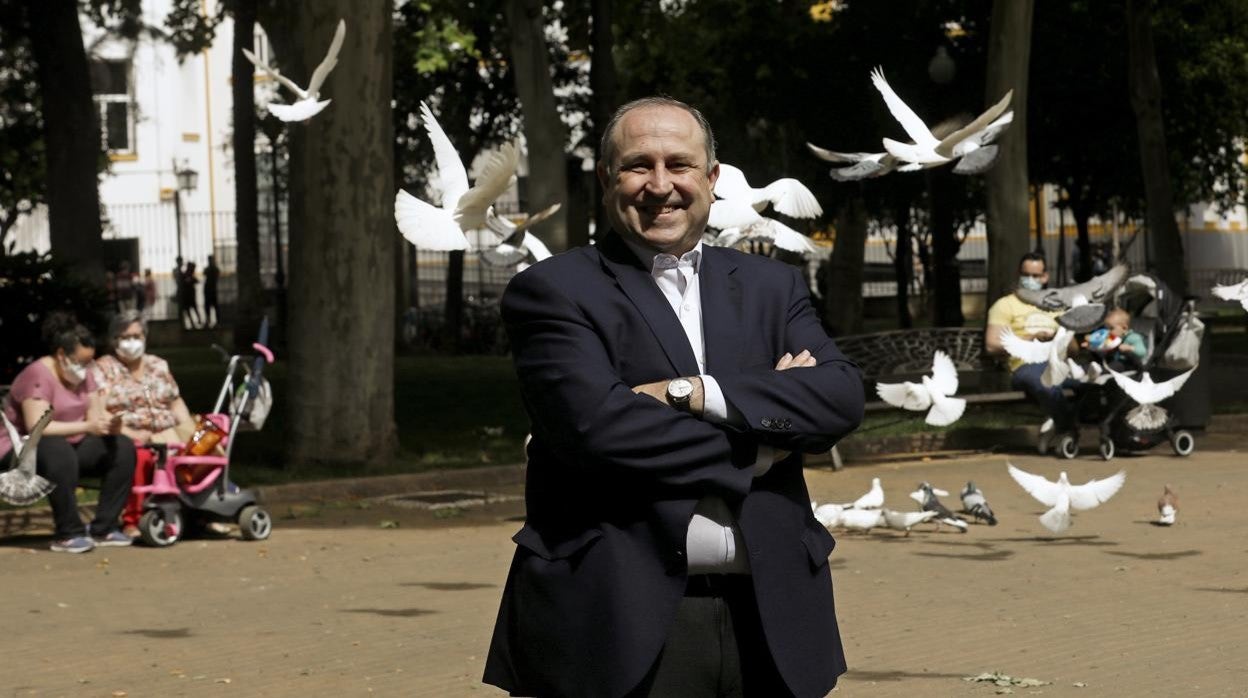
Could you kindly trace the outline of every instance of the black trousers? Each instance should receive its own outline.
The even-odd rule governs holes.
[[[775,666],[765,640],[755,600],[751,577],[747,575],[694,575],[680,604],[675,621],[658,660],[641,684],[629,694],[629,698],[772,698],[792,695]]]
[[[37,446],[36,459],[36,472],[57,486],[48,496],[53,512],[57,539],[85,535],[86,528],[78,512],[76,491],[81,473],[99,474],[102,478],[100,493],[96,514],[91,524],[91,532],[103,534],[117,528],[120,515],[131,489],[136,458],[134,442],[124,435],[99,436],[88,435],[76,444],[69,443],[65,437],[44,436]]]

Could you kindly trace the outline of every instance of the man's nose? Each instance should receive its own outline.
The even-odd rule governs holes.
[[[651,194],[664,195],[668,194],[672,188],[672,183],[670,175],[663,164],[657,164],[651,169],[646,182],[646,186],[647,192]]]

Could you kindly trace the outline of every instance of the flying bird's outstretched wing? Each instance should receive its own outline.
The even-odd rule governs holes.
[[[333,39],[325,57],[313,72],[307,91],[307,95],[318,95],[321,87],[326,79],[337,63],[337,59],[343,43],[346,29],[345,20],[340,19],[337,26]]]
[[[1070,487],[1069,494],[1071,507],[1077,510],[1084,510],[1091,509],[1107,501],[1120,490],[1125,482],[1126,476],[1125,471],[1120,471],[1114,475],[1100,480],[1094,479],[1084,484]]]
[[[956,367],[949,355],[938,349],[934,354],[932,372],[932,381],[938,390],[946,396],[951,396],[957,393],[959,381]]]
[[[519,152],[515,145],[507,143],[489,156],[473,186],[461,195],[456,205],[454,216],[461,229],[467,231],[486,227],[487,211],[494,203],[509,187],[519,162]]]
[[[469,188],[468,176],[464,165],[458,153],[426,103],[422,101],[420,109],[423,123],[428,131],[434,151],[438,172],[435,184],[442,194],[441,207],[448,211],[454,211],[457,207],[459,199]]]
[[[917,147],[924,148],[931,148],[936,146],[939,142],[922,120],[893,90],[883,75],[882,68],[878,67],[872,71],[871,78],[873,84],[880,93],[894,118],[898,121]]]
[[[1007,469],[1012,478],[1026,491],[1042,504],[1050,508],[1056,505],[1061,489],[1058,483],[1049,481],[1041,476],[1025,472],[1011,464],[1007,463]]]

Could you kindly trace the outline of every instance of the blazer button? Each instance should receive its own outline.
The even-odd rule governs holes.
[[[761,425],[765,428],[773,428],[773,420],[767,417],[761,418]]]
[[[792,424],[790,419],[786,418],[782,420],[782,428],[787,430],[791,428]]]

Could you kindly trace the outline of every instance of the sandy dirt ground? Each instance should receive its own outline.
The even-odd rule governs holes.
[[[1248,460],[1234,449],[1236,436],[1181,460],[1162,447],[1144,457],[1121,457],[1109,464],[1088,456],[1066,463],[1033,455],[1010,456],[1019,467],[1053,477],[1065,466],[1074,482],[1127,470],[1125,489],[1100,509],[1077,514],[1071,531],[1052,539],[1035,518],[1044,510],[1007,477],[1004,456],[852,467],[842,472],[808,470],[811,496],[819,501],[852,501],[880,476],[892,508],[913,509],[907,494],[923,479],[955,493],[970,478],[978,482],[1002,521],[999,526],[973,525],[966,534],[944,531],[840,533],[831,566],[850,669],[833,696],[994,696],[999,687],[962,678],[992,671],[1049,683],[1011,689],[1016,696],[1248,696],[1248,507]],[[163,549],[102,549],[76,556],[46,552],[47,536],[34,534],[0,540],[0,696],[502,696],[478,680],[522,508],[517,502],[439,514],[362,501],[275,506],[276,528],[270,541],[191,540]],[[1181,494],[1178,525],[1155,527],[1155,501],[1167,481]]]

